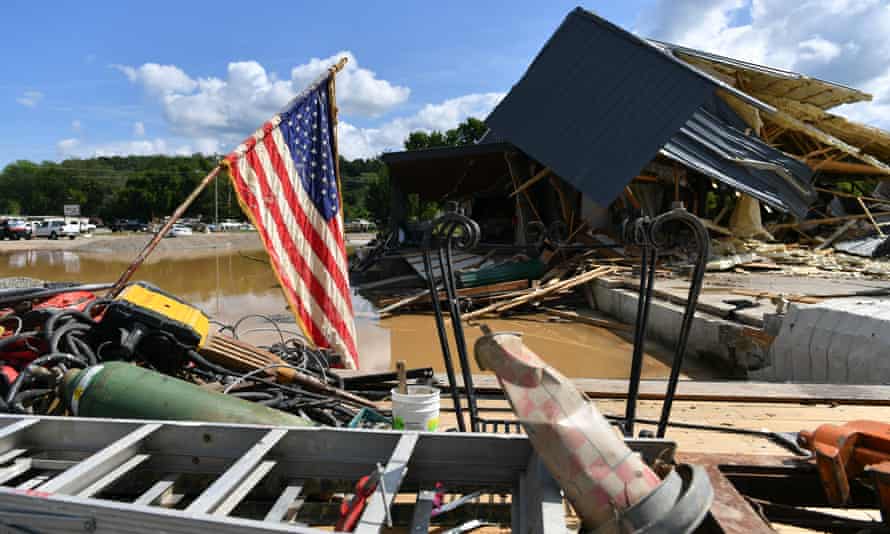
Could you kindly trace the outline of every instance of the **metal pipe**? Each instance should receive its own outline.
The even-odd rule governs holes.
[[[459,431],[466,432],[466,425],[463,417],[461,401],[456,382],[456,377],[452,360],[439,299],[435,298],[431,300],[434,313],[435,321],[446,372],[448,378],[450,394],[453,402]],[[431,237],[432,227],[424,234],[423,253],[424,267],[427,277],[430,294],[434,295],[438,294],[438,289],[432,266],[430,255]]]
[[[675,209],[658,217],[653,224],[653,234],[657,235],[663,225],[674,221],[683,223],[692,231],[698,254],[687,299],[670,375],[657,431],[657,437],[663,437],[666,431],[683,361],[685,354],[688,338],[694,318],[697,303],[702,286],[709,252],[710,240],[708,233],[702,222],[696,217],[683,209]]]

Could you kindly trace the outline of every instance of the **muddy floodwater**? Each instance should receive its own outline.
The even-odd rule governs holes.
[[[165,258],[142,266],[134,278],[149,282],[198,306],[215,319],[229,324],[247,314],[286,316],[288,312],[275,278],[261,251],[231,253],[227,251],[214,256],[195,258]],[[628,375],[632,346],[629,337],[588,325],[554,321],[545,315],[530,315],[514,319],[488,319],[483,321],[494,330],[521,332],[527,345],[568,376],[578,377],[623,378]],[[430,366],[439,371],[444,370],[433,315],[420,313],[401,315],[382,320],[373,319],[373,305],[356,295],[353,304],[358,315],[357,328],[363,368],[389,368],[396,359],[405,359],[410,367]],[[127,265],[130,256],[121,258],[104,255],[86,255],[66,250],[26,250],[0,253],[0,277],[23,276],[52,281],[114,282]],[[669,373],[670,353],[662,348],[649,346],[643,369],[644,377],[666,377]],[[718,373],[692,360],[684,371],[688,377],[714,377]],[[465,331],[472,358],[472,345],[481,334],[479,326],[467,325]]]

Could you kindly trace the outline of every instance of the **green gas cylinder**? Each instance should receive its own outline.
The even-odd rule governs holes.
[[[211,391],[185,381],[128,363],[116,361],[67,372],[63,382],[63,397],[73,416],[93,417],[197,421],[273,425],[282,426],[310,426],[314,424],[301,417],[255,403]]]

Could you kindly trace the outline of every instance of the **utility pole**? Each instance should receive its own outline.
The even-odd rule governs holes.
[[[215,212],[214,219],[214,223],[215,231],[217,232],[219,231],[218,204],[218,184],[219,180],[218,177],[214,179],[214,208]]]

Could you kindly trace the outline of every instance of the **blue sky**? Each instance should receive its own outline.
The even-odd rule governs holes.
[[[368,156],[396,147],[409,129],[449,128],[468,115],[484,116],[518,77],[575,2],[476,1],[470,2],[267,2],[102,2],[6,2],[0,44],[5,62],[0,84],[0,165],[19,159],[39,160],[100,154],[207,152],[228,151],[341,51],[353,58],[338,87],[342,115],[341,142],[345,156]],[[795,1],[761,0],[753,4],[745,0],[632,0],[583,2],[583,6],[633,31],[785,68],[804,68],[810,74],[866,88],[877,95],[874,104],[848,110],[852,117],[882,125],[890,118],[890,17],[886,0],[808,1],[804,12]]]

